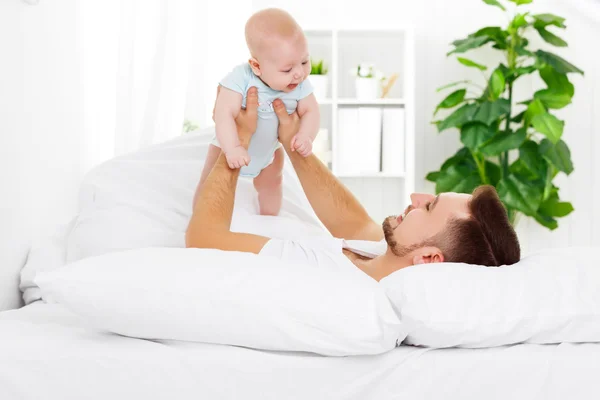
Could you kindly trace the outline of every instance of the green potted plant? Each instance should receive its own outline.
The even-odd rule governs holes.
[[[315,96],[318,100],[322,100],[327,98],[328,88],[328,69],[324,63],[324,60],[311,60],[311,69],[310,80],[313,86]]]
[[[192,120],[185,119],[183,125],[183,134],[188,133],[198,129],[198,125],[191,121]]]
[[[437,106],[434,115],[441,109],[454,110],[449,115],[434,122],[440,132],[455,128],[459,130],[462,147],[441,165],[439,170],[428,174],[426,179],[436,183],[436,193],[451,191],[470,193],[477,185],[488,184],[495,186],[514,224],[519,213],[533,218],[540,224],[550,229],[558,228],[557,218],[564,217],[573,211],[572,203],[561,201],[558,188],[553,181],[559,173],[570,174],[574,169],[569,148],[562,138],[565,123],[552,113],[570,104],[574,94],[574,85],[569,81],[568,74],[583,74],[582,70],[554,53],[530,48],[529,34],[539,35],[547,44],[564,48],[568,44],[551,30],[566,28],[564,18],[549,13],[537,14],[522,12],[520,6],[534,0],[512,0],[512,11],[506,10],[509,3],[496,0],[482,0],[487,4],[510,13],[507,27],[485,27],[452,44],[453,48],[447,55],[459,54],[488,45],[502,53],[505,61],[491,69],[469,58],[457,57],[459,63],[484,74],[485,82],[483,87],[470,81],[454,82],[437,90],[455,88]],[[520,77],[537,73],[546,86],[534,92],[530,98],[515,98],[514,88],[520,84]]]
[[[355,81],[356,97],[357,99],[366,100],[376,99],[381,97],[382,82],[385,78],[382,72],[376,69],[373,64],[366,63],[362,63],[351,70],[351,74],[355,75]]]

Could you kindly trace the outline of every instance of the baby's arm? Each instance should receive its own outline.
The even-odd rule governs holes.
[[[293,151],[298,151],[302,156],[306,157],[312,153],[312,143],[316,137],[320,128],[320,112],[319,105],[313,93],[310,95],[300,100],[297,107],[298,114],[300,118],[300,127],[297,135],[292,140],[291,147]]]
[[[242,104],[242,95],[239,93],[224,87],[219,92],[215,107],[214,116],[217,139],[227,159],[229,167],[233,169],[248,165],[250,161],[249,155],[239,141],[235,119],[241,110]]]

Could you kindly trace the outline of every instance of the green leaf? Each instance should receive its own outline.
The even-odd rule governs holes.
[[[553,218],[549,216],[538,213],[534,216],[534,217],[537,222],[551,230],[558,228],[558,224],[556,220]]]
[[[506,11],[506,8],[500,3],[496,0],[483,0],[486,4],[498,7],[504,11]]]
[[[517,175],[511,174],[500,181],[497,188],[499,196],[504,203],[508,206],[518,210],[529,216],[535,216],[536,214],[542,199],[542,191],[538,186],[533,186],[521,177]]]
[[[567,42],[558,36],[547,30],[543,27],[536,26],[534,25],[535,28],[538,32],[542,38],[542,39],[548,43],[558,47],[566,47],[568,46]]]
[[[490,75],[489,84],[489,91],[491,96],[491,100],[496,100],[504,92],[505,88],[505,78],[503,72],[498,68]]]
[[[520,146],[519,151],[519,159],[527,170],[533,177],[537,178],[541,178],[545,177],[545,173],[546,167],[545,162],[539,150],[539,146],[536,142],[531,140],[527,140]]]
[[[520,147],[526,138],[526,130],[522,128],[513,133],[512,131],[506,132],[500,132],[483,144],[480,149],[480,152],[488,156],[498,155],[506,151]]]
[[[539,176],[533,175],[522,161],[523,160],[517,159],[510,165],[509,170],[510,173],[515,174],[521,176],[525,179],[531,181],[540,180]]]
[[[515,51],[518,56],[523,56],[530,57],[534,55],[534,53],[526,49],[525,46],[521,45],[522,46],[515,46]]]
[[[481,144],[488,140],[493,136],[495,132],[488,126],[479,122],[472,122],[464,125],[461,129],[461,142],[467,147],[473,150],[477,150]]]
[[[475,106],[475,111],[471,120],[481,122],[487,125],[491,125],[495,121],[502,116],[508,113],[510,109],[510,102],[506,99],[499,99],[493,102],[487,101]]]
[[[562,135],[564,127],[564,122],[560,120],[553,115],[548,113],[544,113],[542,114],[536,115],[532,118],[531,122],[533,126],[536,131],[543,134],[554,143],[557,143],[560,139]]]
[[[439,103],[434,113],[434,115],[442,108],[452,108],[461,103],[464,99],[466,93],[466,89],[460,89],[455,91],[450,94]]]
[[[437,172],[431,172],[428,174],[427,175],[425,179],[427,180],[435,183],[438,178],[440,175],[440,171],[435,171]]]
[[[453,165],[441,173],[436,182],[436,193],[448,192],[467,193],[471,193],[477,186],[481,185],[481,180],[476,169],[461,165],[462,166]]]
[[[553,68],[559,73],[567,74],[568,73],[579,73],[583,75],[584,73],[582,70],[555,54],[541,50],[539,50],[535,53],[538,60],[542,63],[548,65]]]
[[[544,105],[539,99],[535,99],[534,101],[530,102],[524,116],[526,126],[530,125],[532,120],[535,116],[543,114],[547,112],[547,110]]]
[[[501,178],[501,170],[500,166],[490,161],[485,160],[485,172],[489,182],[491,185],[496,186],[499,181]]]
[[[474,37],[468,37],[465,39],[455,41],[452,43],[455,47],[455,49],[446,54],[450,55],[454,53],[463,53],[468,51],[472,49],[480,47],[489,41],[489,38],[486,36],[482,36],[478,37],[472,36]]]
[[[526,20],[526,16],[530,13],[526,13],[524,14],[517,14],[513,19],[511,23],[511,25],[515,30],[519,28],[524,27],[529,25],[528,21]]]
[[[521,123],[523,120],[525,113],[525,111],[524,111],[511,118],[511,121],[517,123]]]
[[[475,113],[478,109],[478,106],[474,104],[466,104],[454,111],[454,112],[444,120],[437,122],[438,131],[441,132],[444,130],[455,127],[460,127],[464,124],[472,120]]]
[[[558,109],[562,108],[571,103],[571,97],[566,93],[555,92],[555,91],[548,89],[544,89],[546,90],[541,90],[535,93],[534,96],[535,98],[540,100],[548,109]]]
[[[470,83],[470,81],[468,80],[462,80],[464,81],[459,81],[448,84],[443,86],[436,89],[437,92],[439,92],[445,89],[456,86],[457,85],[465,83]]]
[[[491,41],[495,42],[495,47],[501,49],[506,49],[507,45],[506,41],[509,34],[500,27],[484,27],[469,36],[478,37],[484,37],[488,38],[487,41]]]
[[[547,139],[543,139],[539,146],[540,154],[546,159],[558,170],[564,172],[568,175],[574,170],[573,163],[572,163],[570,150],[565,142],[561,140],[554,144]]]
[[[459,164],[463,164],[471,166],[476,169],[475,164],[469,149],[464,147],[457,151],[454,155],[445,161],[439,170],[445,170],[451,166]]]
[[[529,74],[539,69],[534,65],[531,66],[521,67],[516,68],[515,71],[518,76]]]
[[[532,3],[533,0],[508,0],[510,1],[517,4],[518,5],[520,5]]]
[[[483,65],[477,63],[471,60],[465,58],[459,57],[457,57],[457,60],[462,64],[468,67],[473,67],[482,70],[482,71],[487,69],[487,67]]]
[[[560,202],[559,198],[557,193],[553,193],[547,200],[541,204],[539,211],[543,214],[553,217],[565,217],[575,210],[570,202]]]
[[[572,98],[574,94],[574,86],[569,80],[566,74],[557,72],[554,68],[548,66],[539,70],[540,77],[542,78],[548,87],[550,89],[556,92],[568,94]]]
[[[545,13],[543,14],[539,14],[531,16],[535,19],[536,23],[540,24],[543,26],[552,25],[556,26],[560,28],[565,28],[566,26],[564,24],[565,18],[560,17],[553,14]]]

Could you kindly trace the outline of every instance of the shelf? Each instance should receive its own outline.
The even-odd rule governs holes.
[[[348,98],[342,98],[337,100],[338,105],[404,105],[405,103],[404,99],[394,98],[386,98],[374,99],[370,100],[370,99],[365,100]]]
[[[401,178],[405,177],[405,173],[398,173],[376,172],[371,173],[345,173],[335,174],[336,177],[341,178]]]
[[[376,99],[370,100],[364,100],[348,98],[339,99],[334,102],[334,100],[330,98],[325,99],[317,99],[317,102],[321,105],[331,105],[335,103],[342,106],[345,105],[355,105],[359,106],[364,105],[382,106],[389,105],[405,105],[404,99],[394,98]]]

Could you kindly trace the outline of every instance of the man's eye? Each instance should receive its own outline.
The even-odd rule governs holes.
[[[428,202],[426,205],[426,209],[428,212],[431,204],[431,203],[432,202]]]
[[[309,62],[307,61],[305,61],[301,64],[305,65]]]
[[[291,72],[291,69],[287,70],[283,71],[283,72],[287,73]]]

